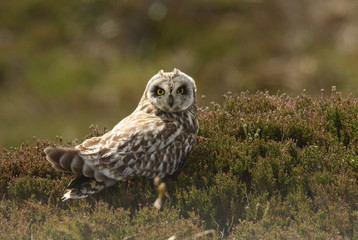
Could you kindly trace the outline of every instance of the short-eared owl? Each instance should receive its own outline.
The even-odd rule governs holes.
[[[117,124],[112,130],[100,137],[94,137],[73,148],[57,147],[48,147],[44,150],[47,159],[56,170],[75,173],[76,177],[68,186],[66,191],[62,200],[84,198],[105,188],[115,184],[120,181],[124,181],[134,176],[146,176],[152,178],[156,176],[162,177],[172,174],[183,166],[187,157],[193,149],[198,132],[196,89],[195,81],[189,76],[176,69],[171,72],[161,71],[150,79],[136,110]]]

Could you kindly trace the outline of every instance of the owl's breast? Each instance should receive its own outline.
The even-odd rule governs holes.
[[[141,154],[141,158],[138,162],[138,169],[136,170],[136,174],[152,177],[158,176],[162,178],[166,175],[171,175],[179,169],[184,165],[185,161],[193,149],[195,142],[195,136],[193,135],[183,136],[185,135],[179,135],[176,139],[162,149],[155,151]]]

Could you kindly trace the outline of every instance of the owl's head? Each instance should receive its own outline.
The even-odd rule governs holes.
[[[150,103],[160,110],[167,112],[179,112],[187,110],[191,106],[195,103],[195,98],[196,88],[195,81],[189,76],[177,69],[175,69],[171,72],[165,72],[162,70],[151,78],[148,83],[145,92],[145,96]]]

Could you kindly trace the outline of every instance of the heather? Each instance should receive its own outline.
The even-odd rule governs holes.
[[[358,99],[351,96],[343,96],[333,88],[329,94],[322,91],[321,96],[315,97],[303,93],[295,97],[284,94],[271,95],[267,92],[226,94],[221,102],[204,105],[199,112],[200,130],[198,144],[183,170],[162,180],[166,185],[162,208],[158,210],[152,206],[159,194],[152,180],[144,178],[136,178],[112,187],[95,196],[86,199],[61,202],[60,198],[72,175],[56,172],[45,159],[43,149],[50,145],[74,145],[78,142],[63,141],[60,137],[53,141],[35,139],[18,147],[2,149],[0,157],[0,238],[5,239],[167,239],[174,235],[179,239],[192,239],[204,230],[215,229],[217,239],[358,239],[358,159],[357,154],[358,132]],[[102,134],[105,130],[92,127],[88,137]],[[209,234],[199,239],[211,239],[213,235]]]

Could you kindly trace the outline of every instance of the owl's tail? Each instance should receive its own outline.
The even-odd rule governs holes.
[[[78,199],[87,197],[104,189],[105,188],[115,184],[117,181],[112,179],[106,178],[102,175],[102,182],[95,180],[96,173],[85,165],[84,161],[80,155],[78,150],[72,148],[54,147],[48,147],[43,150],[47,154],[46,158],[52,165],[56,170],[75,173],[77,176],[67,187],[66,192],[61,199],[64,201],[68,199]],[[83,176],[85,172],[86,176]]]
[[[104,182],[99,182],[94,179],[95,178],[90,178],[83,176],[79,176],[72,180],[71,182],[67,187],[66,192],[61,199],[63,200],[61,201],[65,201],[69,199],[79,199],[88,197],[88,196],[93,194],[99,192],[104,189],[108,185]]]
[[[84,162],[82,158],[79,154],[78,150],[72,148],[54,147],[48,147],[43,150],[47,154],[46,158],[52,165],[56,170],[67,172],[72,172],[77,174],[82,175],[83,166]]]

